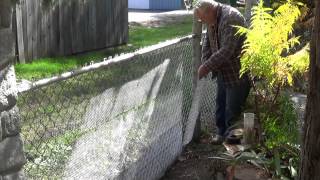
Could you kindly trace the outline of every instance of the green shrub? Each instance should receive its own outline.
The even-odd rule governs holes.
[[[295,177],[299,156],[299,132],[297,116],[288,96],[282,95],[282,90],[289,85],[293,85],[293,80],[296,74],[303,74],[307,71],[309,62],[308,51],[308,47],[303,48],[302,50],[294,54],[290,55],[292,48],[299,43],[299,38],[292,35],[294,24],[300,16],[299,4],[293,0],[289,0],[280,4],[276,10],[263,7],[264,2],[260,1],[259,5],[253,8],[253,15],[249,28],[239,27],[238,34],[247,36],[243,48],[243,54],[241,58],[241,75],[248,72],[252,82],[255,98],[255,110],[258,126],[261,151],[265,153],[272,161],[269,167],[277,177]]]
[[[289,0],[289,1],[281,6],[276,10],[272,16],[270,13],[272,9],[263,7],[263,1],[260,1],[259,5],[253,8],[253,16],[251,20],[251,24],[249,28],[242,27],[238,27],[239,29],[238,34],[247,36],[244,45],[243,55],[241,58],[241,73],[249,72],[252,77],[264,78],[266,83],[272,88],[276,85],[288,83],[292,85],[292,73],[289,61],[292,59],[287,56],[283,56],[284,52],[288,52],[290,48],[299,42],[297,37],[289,38],[293,30],[293,25],[300,15],[299,9],[297,5]]]
[[[284,145],[299,145],[299,135],[298,120],[297,115],[293,106],[293,105],[288,96],[282,95],[284,96],[280,96],[278,104],[274,112],[266,112],[262,118],[263,120],[262,122],[264,131],[266,135],[266,144],[269,149],[280,147]]]
[[[289,60],[289,67],[291,67],[291,72],[295,75],[299,74],[303,74],[308,71],[309,63],[310,62],[309,57],[309,50],[310,48],[308,43],[306,46],[299,51],[292,55],[288,56]]]

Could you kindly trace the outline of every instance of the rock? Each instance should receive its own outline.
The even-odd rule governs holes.
[[[0,26],[2,25],[2,27],[0,27],[0,44],[1,44],[0,49],[0,67],[1,69],[6,66],[6,65],[14,60],[15,56],[15,40],[13,31],[11,27],[10,23],[5,25],[7,26],[5,27],[4,28],[2,23]],[[8,19],[12,19],[10,17],[12,13],[9,14],[7,13],[11,11],[5,11],[3,15],[1,12],[1,19],[3,20],[5,19],[10,21],[12,21]],[[3,6],[2,2],[6,4],[11,2],[7,0],[6,1],[2,0],[1,1],[0,8],[0,11],[4,12],[1,9],[6,8],[8,8],[8,6]]]
[[[241,180],[268,180],[268,178],[263,170],[259,169],[256,168],[252,166],[240,165],[235,167],[234,179]]]
[[[1,113],[2,136],[3,138],[7,137],[14,136],[18,135],[20,131],[20,117],[19,112],[17,106],[14,107],[14,108],[9,111],[5,111]]]
[[[15,67],[11,66],[1,72],[0,77],[0,112],[9,110],[10,109],[16,104],[17,96],[17,89],[15,73],[14,68]]]
[[[186,157],[181,155],[181,156],[178,157],[178,161],[182,162],[187,160],[187,158]]]
[[[13,173],[2,176],[2,179],[0,177],[0,180],[27,180],[26,179],[24,175],[23,170],[20,171],[15,173]]]
[[[0,166],[0,173],[3,172],[7,172],[15,170],[20,170],[22,166],[26,163],[26,161],[23,150],[23,144],[21,139],[20,136],[16,136],[12,137],[9,137],[0,142],[0,157],[1,161]]]

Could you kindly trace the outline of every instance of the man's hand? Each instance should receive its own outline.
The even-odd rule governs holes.
[[[210,71],[210,70],[207,66],[201,65],[198,70],[198,78],[201,79],[206,76],[207,76]]]

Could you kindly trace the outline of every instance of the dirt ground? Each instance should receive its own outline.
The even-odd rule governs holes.
[[[216,179],[217,174],[225,173],[224,172],[226,168],[227,164],[223,161],[220,160],[209,158],[217,155],[219,152],[223,152],[225,150],[223,146],[212,145],[210,144],[193,143],[186,147],[183,153],[178,159],[172,167],[167,171],[165,175],[161,180],[211,180]]]
[[[221,145],[219,146],[206,143],[203,144],[199,143],[193,143],[184,149],[185,150],[175,163],[169,168],[164,176],[161,180],[225,180],[227,175],[227,169],[231,169],[230,162],[225,161],[216,159],[211,157],[221,156],[219,155],[226,151],[225,147]],[[270,176],[267,172],[252,165],[246,163],[236,164],[235,171],[235,179],[240,180],[271,180]]]

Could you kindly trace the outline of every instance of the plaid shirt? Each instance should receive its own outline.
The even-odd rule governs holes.
[[[244,37],[240,37],[236,35],[237,29],[232,25],[245,26],[245,20],[239,11],[232,7],[226,5],[222,5],[218,7],[217,16],[217,26],[213,27],[207,27],[207,32],[205,37],[203,41],[202,54],[202,61],[204,65],[210,69],[215,74],[221,72],[224,83],[226,87],[231,87],[239,84],[246,79],[244,75],[240,80],[239,76],[240,66],[240,56],[242,48],[242,45],[244,41]]]

